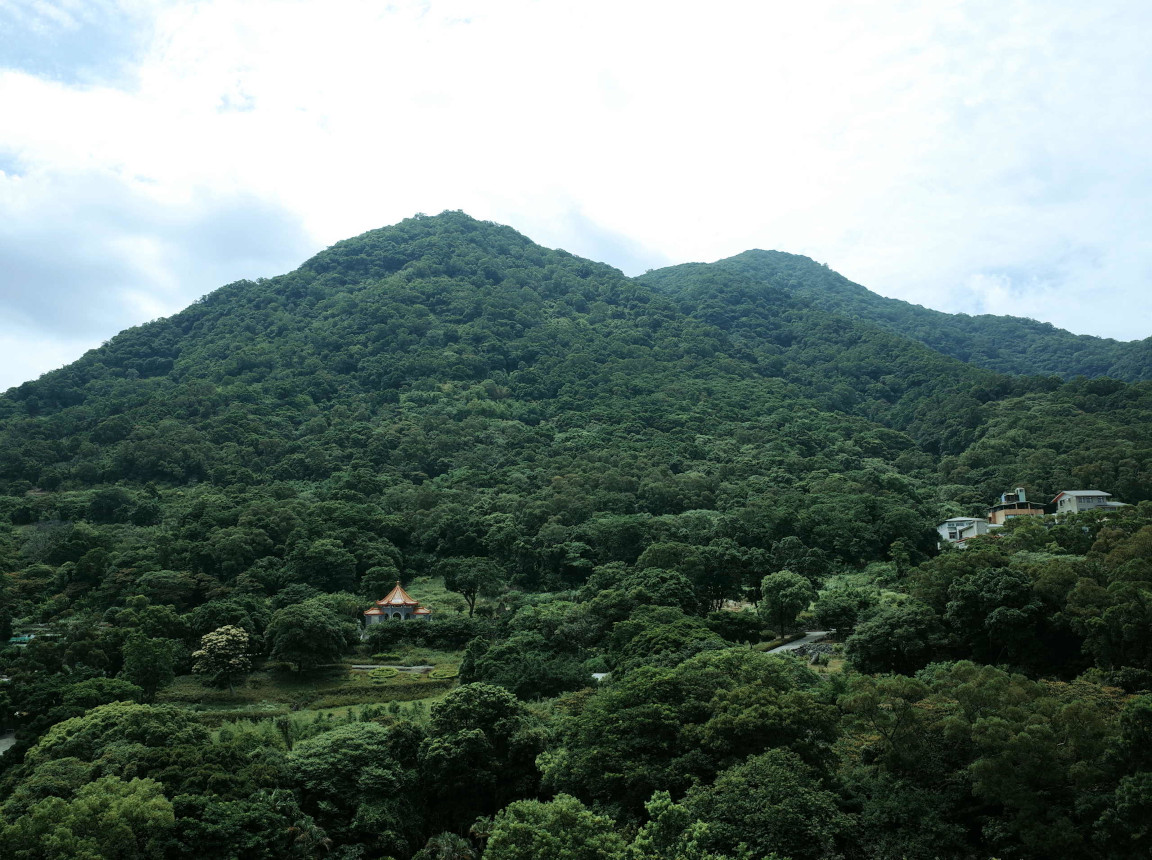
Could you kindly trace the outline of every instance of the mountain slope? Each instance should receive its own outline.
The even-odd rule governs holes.
[[[175,316],[124,332],[72,365],[0,395],[0,524],[0,567],[17,574],[19,599],[47,617],[65,608],[105,607],[135,592],[142,578],[172,570],[194,576],[202,590],[242,588],[273,595],[294,581],[354,589],[386,560],[408,572],[427,572],[448,557],[489,557],[525,587],[576,585],[597,565],[634,562],[651,546],[671,543],[701,556],[700,577],[747,565],[791,536],[848,565],[884,558],[895,541],[927,553],[934,547],[933,522],[972,510],[1021,479],[1039,496],[1091,480],[1131,501],[1152,497],[1151,385],[1006,377],[950,358],[865,320],[841,316],[743,273],[706,266],[680,268],[683,281],[669,294],[653,288],[653,277],[630,279],[611,267],[538,246],[509,228],[447,213],[416,218],[339,243],[283,277],[227,285]],[[350,564],[310,565],[311,552]]]
[[[928,549],[936,505],[919,476],[914,440],[893,428],[903,392],[844,410],[835,409],[836,385],[853,392],[854,371],[831,360],[813,388],[796,351],[777,361],[607,266],[536,246],[510,229],[450,213],[416,219],[340,243],[286,276],[224,287],[179,314],[123,333],[77,363],[0,396],[0,507],[21,530],[42,522],[95,523],[112,570],[188,570],[226,582],[257,579],[271,589],[284,585],[294,552],[315,540],[337,539],[356,559],[358,577],[375,565],[383,540],[397,549],[399,563],[417,571],[452,555],[492,555],[527,584],[581,581],[593,564],[634,560],[647,545],[661,540],[726,541],[750,551],[795,534],[848,561],[880,557],[897,538]],[[20,531],[12,563],[76,564],[96,545]],[[911,344],[926,360],[948,363],[960,380],[944,377],[939,390],[963,388],[984,375]],[[875,521],[866,533],[850,528],[852,517]],[[842,341],[860,336],[848,325]]]
[[[893,333],[910,337],[946,355],[993,371],[1018,375],[1042,375],[1108,377],[1130,381],[1152,380],[1152,338],[1127,343],[1099,337],[1075,335],[1048,324],[1022,318],[990,315],[949,314],[878,295],[803,256],[774,251],[751,250],[711,265],[718,270],[739,275],[803,299],[817,308],[873,323]],[[644,282],[668,290],[684,276],[683,267],[676,266],[643,275]]]

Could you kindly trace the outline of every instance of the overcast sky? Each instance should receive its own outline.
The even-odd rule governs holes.
[[[0,0],[0,390],[68,362],[123,328],[171,313],[223,283],[286,272],[333,242],[413,215],[453,209],[508,224],[541,243],[610,263],[631,274],[673,263],[716,260],[753,247],[807,254],[875,291],[943,310],[1027,315],[1081,333],[1135,340],[1152,334],[1152,50],[1152,4],[1144,0],[1013,0],[658,2],[548,0],[152,2],[148,0]]]

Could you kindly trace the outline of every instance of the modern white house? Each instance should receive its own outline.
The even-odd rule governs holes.
[[[1124,503],[1110,501],[1112,494],[1096,490],[1066,490],[1061,492],[1050,502],[1055,508],[1055,514],[1076,513],[1104,508],[1115,508],[1126,507]]]
[[[989,523],[986,519],[971,517],[954,517],[937,526],[941,544],[946,543],[956,544],[962,547],[964,542],[970,538],[989,533]]]

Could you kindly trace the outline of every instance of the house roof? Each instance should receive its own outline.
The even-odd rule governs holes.
[[[410,606],[414,607],[419,606],[419,602],[410,597],[404,590],[398,580],[394,588],[381,600],[376,601],[377,605],[391,607]]]
[[[981,518],[975,517],[956,517],[948,519],[944,523],[961,522],[984,522],[985,520]]]
[[[1111,497],[1112,494],[1106,492],[1095,490],[1064,490],[1059,492],[1053,500],[1053,504],[1062,496],[1066,495],[1073,496],[1096,496]]]

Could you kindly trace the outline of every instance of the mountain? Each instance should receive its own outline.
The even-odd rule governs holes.
[[[1101,487],[1130,502],[1152,497],[1152,445],[1145,430],[1152,403],[1149,384],[1007,376],[950,357],[868,320],[831,312],[809,298],[731,266],[688,266],[631,279],[609,266],[538,246],[512,229],[451,213],[413,219],[336,244],[285,276],[226,285],[173,317],[130,329],[75,363],[0,396],[0,520],[15,527],[0,536],[7,570],[78,564],[96,549],[99,569],[55,594],[97,603],[115,600],[145,570],[184,570],[228,586],[240,581],[272,593],[299,575],[292,559],[313,541],[335,540],[362,577],[384,553],[412,571],[429,570],[447,556],[490,556],[530,587],[581,583],[594,565],[631,562],[661,541],[760,552],[791,536],[849,565],[884,558],[895,540],[926,554],[934,545],[933,523],[944,517],[975,510],[1005,488],[1022,485],[1041,498],[1073,485]]]
[[[913,339],[941,353],[989,370],[1016,375],[1055,375],[1068,379],[1078,376],[1109,377],[1126,381],[1152,380],[1152,338],[1130,342],[1074,334],[1034,320],[1008,316],[949,314],[878,295],[806,257],[775,251],[751,250],[706,267],[784,292],[809,302],[813,307],[874,324],[890,332]],[[640,280],[673,295],[701,276],[702,264],[687,264],[650,272]]]
[[[0,758],[0,856],[361,857],[751,858],[1146,857],[1152,653],[1152,382],[1003,374],[941,352],[862,315],[836,312],[792,288],[728,266],[686,266],[632,280],[611,267],[536,245],[512,229],[451,212],[407,221],[339,243],[284,276],[227,285],[174,316],[126,331],[69,366],[0,395],[0,635],[24,634],[0,652],[0,722],[17,740]],[[1070,488],[1102,488],[1130,505],[1050,522],[1020,517],[962,551],[937,552],[935,525],[1020,485],[1036,500]],[[366,610],[400,581],[432,616],[360,627]],[[812,644],[811,662],[768,652],[785,632],[810,623],[838,631],[845,645]]]

